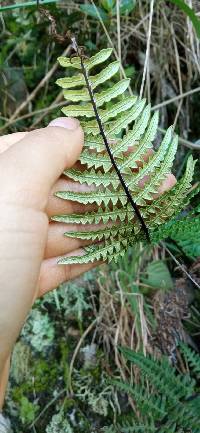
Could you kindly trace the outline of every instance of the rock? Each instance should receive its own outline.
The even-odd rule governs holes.
[[[12,431],[11,426],[10,421],[1,414],[0,415],[0,433],[13,433],[13,429]]]

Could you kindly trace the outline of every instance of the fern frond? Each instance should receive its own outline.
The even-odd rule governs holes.
[[[135,385],[133,386],[129,384],[120,381],[114,380],[112,380],[112,384],[116,386],[116,388],[132,396],[135,401],[137,402],[137,406],[141,412],[145,417],[149,413],[154,413],[154,420],[161,418],[159,417],[164,417],[167,413],[166,414],[165,403],[165,399],[162,397],[158,396],[154,396],[151,394],[148,396],[146,388],[140,385]]]
[[[136,425],[134,421],[131,422],[133,423],[128,423],[126,420],[126,422],[104,428],[103,431],[105,433],[149,433],[156,433],[156,429],[155,425],[154,427],[149,426],[149,424]],[[164,432],[167,433],[169,432]],[[134,422],[134,426],[133,424]]]
[[[188,397],[192,395],[194,388],[194,381],[190,378],[186,376],[182,377],[177,376],[174,370],[167,360],[163,358],[162,363],[154,362],[154,360],[139,353],[136,353],[129,349],[123,348],[121,350],[126,359],[130,360],[132,362],[140,368],[142,373],[148,376],[155,388],[161,392],[172,402],[176,402],[183,397]],[[174,393],[174,389],[176,389],[176,393]]]
[[[92,150],[94,149],[97,152],[105,152],[105,145],[101,136],[97,137],[95,137],[91,134],[87,134],[85,138],[84,147],[84,148],[88,148]]]
[[[120,153],[127,151],[129,147],[135,145],[140,138],[145,133],[145,136],[139,148],[143,147],[142,152],[145,152],[145,145],[147,150],[152,143],[152,142],[155,137],[157,130],[158,116],[158,112],[155,113],[146,132],[145,131],[147,127],[150,117],[151,110],[151,106],[147,104],[147,107],[143,111],[140,118],[135,124],[132,129],[125,136],[122,141],[117,143],[117,146],[113,150],[113,155],[116,156]],[[140,159],[139,153],[137,156],[138,160]]]
[[[132,108],[123,113],[118,116],[116,120],[112,121],[105,125],[105,131],[108,138],[113,138],[113,134],[117,135],[118,134],[125,129],[132,122],[138,118],[145,106],[145,100],[142,100],[137,103],[137,97],[135,97],[135,102]],[[93,134],[95,136],[99,134],[99,128],[98,124],[96,120],[90,120],[86,122],[84,121],[82,122],[82,126],[84,131],[89,134]]]
[[[159,117],[157,111],[151,118],[151,107],[145,101],[135,96],[131,97],[125,94],[131,80],[124,79],[117,81],[118,73],[120,65],[118,61],[111,62],[101,69],[99,73],[92,72],[92,68],[108,60],[112,53],[112,49],[104,49],[90,58],[59,58],[59,62],[62,66],[75,71],[75,75],[62,78],[57,80],[57,84],[64,89],[64,96],[71,104],[62,109],[66,115],[79,117],[85,134],[85,145],[79,161],[82,167],[78,169],[72,168],[63,173],[74,181],[94,187],[91,192],[84,192],[58,191],[55,195],[61,199],[75,201],[83,204],[94,203],[98,206],[97,211],[84,214],[65,215],[53,216],[52,221],[79,224],[86,224],[113,223],[112,227],[99,229],[98,227],[89,233],[87,228],[71,232],[67,236],[76,236],[82,239],[100,240],[101,244],[85,248],[85,255],[77,258],[68,256],[59,263],[86,263],[90,261],[110,259],[116,260],[119,255],[124,253],[126,248],[144,237],[141,226],[128,200],[126,191],[114,169],[110,157],[107,153],[103,137],[99,132],[99,125],[91,101],[90,88],[93,93],[96,107],[112,153],[116,164],[131,195],[136,206],[141,206],[140,214],[151,235],[153,242],[166,235],[167,231],[173,231],[174,227],[164,224],[181,210],[188,200],[187,196],[191,187],[191,182],[195,164],[191,156],[188,160],[186,170],[184,175],[174,188],[155,199],[154,195],[158,193],[160,186],[170,171],[176,151],[178,139],[173,133],[172,126],[168,129],[157,151],[150,153],[147,162],[146,153],[153,150],[153,143],[157,133]],[[144,184],[143,188],[138,187],[143,179],[148,179]],[[83,74],[82,60],[87,76]],[[109,81],[115,76],[114,84]],[[134,149],[131,154],[129,151],[134,145]],[[88,84],[86,79],[88,75]]]
[[[188,363],[191,370],[192,371],[194,372],[197,378],[200,378],[200,355],[196,353],[188,346],[186,344],[180,343],[181,352],[182,352],[185,358]]]
[[[189,215],[180,219],[174,219],[164,224],[158,229],[153,232],[151,237],[152,241],[156,243],[160,240],[169,237],[177,241],[180,245],[188,240],[190,244],[195,243],[195,241],[200,241],[200,217],[192,217]],[[192,248],[192,245],[189,246]]]
[[[102,260],[106,260],[107,258],[108,262],[109,262],[120,255],[124,255],[126,251],[128,243],[127,240],[122,238],[122,240],[119,240],[111,239],[111,242],[108,243],[106,240],[104,244],[98,245],[99,244],[86,247],[85,248],[85,252],[86,254],[82,256],[73,256],[65,257],[59,260],[57,264],[77,264],[75,263],[85,264],[91,262]]]
[[[133,226],[134,225],[130,224],[128,226],[120,227],[122,228],[118,227],[115,226],[110,228],[110,227],[105,228],[93,231],[74,231],[66,232],[63,234],[69,237],[82,239],[87,240],[91,240],[95,241],[96,240],[109,239],[110,237],[114,238],[116,236],[125,235],[127,236],[134,232],[133,227]]]
[[[105,122],[115,117],[120,113],[124,111],[126,111],[135,104],[135,97],[128,97],[115,104],[113,104],[111,108],[106,110],[99,109],[99,113],[103,122]],[[79,117],[87,117],[89,118],[94,117],[94,112],[90,102],[89,104],[80,105],[76,105],[68,106],[63,108],[62,111],[66,116]]]
[[[133,176],[133,180],[129,183],[130,188],[135,182],[137,183],[141,180],[147,175],[160,165],[161,161],[163,160],[171,142],[172,136],[172,128],[169,128],[166,133],[164,138],[157,152],[154,153],[153,156],[150,156],[148,163],[143,166],[135,176]],[[123,164],[119,166],[123,173],[125,168],[128,166],[130,167],[128,168],[132,168],[132,164],[131,159],[132,159],[132,155],[127,158],[127,161]]]
[[[101,223],[101,222],[105,224],[108,222],[123,222],[130,217],[130,219],[133,218],[133,213],[132,209],[129,204],[129,206],[122,208],[118,208],[116,207],[112,210],[107,207],[104,209],[100,208],[96,211],[98,212],[93,212],[82,214],[57,215],[51,217],[51,220],[54,221],[65,223],[70,224],[68,223],[80,224],[80,220],[82,224],[97,224]]]
[[[107,154],[97,154],[93,152],[91,153],[88,149],[84,149],[80,157],[80,162],[83,164],[87,164],[87,166],[88,168],[95,167],[95,169],[102,167],[106,173],[108,171],[112,168],[112,164]]]
[[[156,433],[156,428],[155,426],[151,427],[149,424],[137,425],[126,425],[124,424],[123,426],[119,426],[120,430],[117,430],[121,433]],[[169,432],[164,432],[167,433]],[[172,433],[171,431],[170,433]]]
[[[110,122],[108,126],[106,127],[105,128],[108,138],[113,137],[113,134],[116,135],[120,133],[129,126],[129,124],[136,120],[139,117],[143,110],[145,106],[146,100],[137,101],[137,97],[134,105],[131,109],[127,110],[127,112],[120,115],[116,121]]]
[[[114,61],[116,62],[113,62],[109,65],[102,71],[98,74],[91,76],[91,82],[94,90],[98,85],[99,85],[103,83],[111,78],[119,71],[120,64],[118,61]],[[69,89],[85,85],[85,81],[83,75],[81,74],[77,74],[76,76],[70,77],[61,78],[56,81],[56,84],[64,89]]]
[[[176,184],[171,190],[163,194],[155,200],[151,205],[147,207],[144,211],[142,209],[142,214],[144,214],[146,218],[151,214],[151,221],[150,223],[152,228],[161,224],[165,221],[178,213],[182,208],[185,203],[185,199],[189,190],[191,187],[191,183],[194,171],[195,162],[191,155],[188,159],[186,168],[185,172],[183,176]]]
[[[106,207],[109,203],[109,202],[115,205],[119,202],[124,206],[127,202],[127,197],[124,191],[112,191],[109,189],[103,189],[102,193],[98,190],[99,191],[87,192],[81,192],[63,191],[59,191],[55,193],[56,196],[65,200],[69,200],[74,201],[85,204],[91,203],[95,203],[100,206],[103,203]]]
[[[146,357],[142,354],[138,353],[124,347],[121,351],[127,360],[129,360],[140,368],[141,373],[139,383],[128,384],[118,380],[110,381],[116,386],[118,390],[132,397],[135,404],[135,408],[130,416],[126,417],[122,417],[115,427],[116,431],[121,433],[136,432],[172,433],[185,432],[199,433],[199,424],[200,396],[198,390],[198,384],[188,375],[178,373],[172,368],[167,359],[163,357],[159,361],[150,357]],[[186,356],[191,361],[193,366],[199,365],[199,361],[200,357],[195,354],[195,361],[194,363],[192,351],[183,345]]]
[[[106,48],[108,49],[103,49],[99,52],[97,53],[89,59],[85,59],[85,64],[88,71],[93,67],[97,65],[106,61],[111,55],[113,50],[110,48]],[[68,58],[60,56],[58,59],[59,64],[64,67],[69,68],[67,67],[81,69],[81,67],[80,58],[76,57],[72,58]]]
[[[130,79],[123,79],[110,88],[101,92],[96,94],[96,101],[97,107],[99,107],[105,103],[110,101],[115,98],[123,94],[127,89],[130,83]],[[63,92],[64,96],[65,99],[72,102],[76,102],[81,101],[88,102],[90,99],[87,89],[77,89],[75,90],[66,90]]]
[[[178,143],[178,139],[179,138],[175,137],[171,144],[169,148],[166,156],[164,160],[160,165],[160,167],[150,179],[149,182],[146,183],[142,189],[140,189],[138,195],[135,196],[135,201],[138,205],[142,205],[141,206],[146,204],[146,200],[152,200],[154,194],[158,193],[158,189],[162,182],[166,177],[167,174],[170,173],[172,164],[174,159],[177,148]]]
[[[119,185],[119,180],[115,172],[107,172],[103,173],[100,171],[92,169],[90,170],[80,171],[73,169],[69,169],[63,172],[70,178],[82,184],[85,183],[89,186],[93,184],[97,186],[97,187],[101,185],[105,187],[112,185],[116,189]]]

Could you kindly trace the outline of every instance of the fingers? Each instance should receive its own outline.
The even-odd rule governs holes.
[[[97,205],[93,204],[84,205],[77,202],[65,200],[59,198],[55,196],[55,192],[60,191],[75,191],[84,192],[93,190],[94,188],[79,184],[78,182],[74,182],[63,177],[58,180],[54,185],[51,190],[46,208],[46,212],[49,217],[56,215],[63,214],[80,213],[91,212],[97,210]]]
[[[44,257],[49,258],[65,254],[84,246],[91,244],[91,241],[81,240],[82,239],[72,238],[67,236],[67,232],[72,231],[82,231],[97,230],[100,226],[91,226],[87,225],[81,226],[81,224],[77,225],[68,224],[60,223],[49,223],[48,237]]]
[[[0,137],[0,153],[2,153],[8,149],[14,144],[16,143],[25,137],[28,133],[29,132],[16,132],[18,133],[14,133],[6,135]]]
[[[40,275],[38,285],[39,288],[38,293],[38,297],[42,296],[46,293],[52,290],[62,283],[63,283],[78,277],[83,273],[102,263],[101,262],[97,262],[85,264],[63,265],[58,265],[57,263],[60,257],[55,257],[44,260],[41,267]],[[71,256],[84,255],[85,251],[83,249],[79,249],[64,255],[66,256]]]
[[[55,192],[60,191],[76,191],[78,190],[84,192],[91,191],[94,189],[85,185],[86,184],[81,185],[77,182],[73,182],[72,180],[67,179],[63,177],[58,180],[52,188],[49,197],[46,209],[47,214],[50,219],[54,215],[75,213],[79,214],[87,212],[92,212],[97,210],[97,205],[93,204],[84,205],[77,202],[65,200],[59,198],[55,196]],[[176,182],[176,178],[172,174],[168,174],[165,179],[160,186],[158,190],[158,194],[154,196],[156,197],[172,188]],[[139,182],[139,186],[142,188],[149,179],[149,176],[146,176],[143,180]]]
[[[174,187],[177,181],[174,175],[170,173],[170,174],[167,175],[165,179],[160,186],[158,190],[158,195],[162,194],[167,191]]]
[[[78,121],[70,118],[59,118],[52,122],[49,127],[31,132],[11,147],[5,152],[1,154],[0,161],[0,181],[5,186],[1,194],[2,198],[12,197],[12,201],[16,200],[18,205],[21,204],[27,207],[33,207],[38,210],[42,210],[46,207],[49,192],[51,187],[59,177],[65,168],[72,166],[78,158],[83,146],[83,132]]]

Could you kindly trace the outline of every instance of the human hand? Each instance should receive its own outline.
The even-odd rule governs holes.
[[[79,188],[83,190],[85,186],[60,177],[64,169],[71,167],[77,160],[81,151],[83,143],[83,133],[78,121],[74,119],[60,118],[54,121],[46,128],[27,133],[18,133],[0,137],[0,183],[1,187],[0,198],[0,258],[1,262],[0,283],[1,287],[0,298],[0,378],[2,374],[0,381],[0,407],[2,402],[7,377],[7,373],[3,369],[9,370],[7,360],[30,308],[37,297],[56,287],[62,282],[72,279],[94,266],[94,264],[57,266],[57,260],[63,255],[76,255],[85,253],[82,247],[89,242],[62,236],[68,230],[65,224],[49,222],[49,217],[61,213],[82,213],[92,207],[84,206],[74,202],[67,202],[54,197],[53,193],[59,190]],[[159,192],[161,193],[173,186],[175,178],[170,174],[162,184]]]
[[[74,278],[94,265],[57,266],[58,258],[66,253],[77,254],[82,254],[84,250],[78,249],[85,244],[79,240],[75,240],[62,236],[63,226],[56,223],[49,223],[48,217],[57,213],[68,213],[77,211],[76,204],[67,203],[54,197],[53,192],[67,186],[67,180],[59,179],[64,169],[72,166],[77,160],[82,149],[83,141],[83,132],[78,121],[74,119],[60,118],[52,122],[49,127],[28,133],[18,133],[0,137],[0,182],[1,186],[0,197],[0,259],[1,263],[0,280],[1,291],[0,296],[0,378],[3,377],[0,392],[0,403],[3,398],[6,376],[3,372],[4,367],[16,339],[35,298],[54,288],[64,281]],[[78,206],[83,213],[83,207]]]

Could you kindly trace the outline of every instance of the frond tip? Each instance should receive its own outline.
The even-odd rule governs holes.
[[[151,116],[151,107],[135,96],[131,97],[126,93],[130,83],[128,79],[119,80],[118,73],[120,65],[118,61],[113,61],[103,67],[102,63],[107,62],[112,54],[112,48],[102,50],[89,59],[79,56],[72,58],[59,57],[58,61],[69,73],[63,78],[58,79],[57,83],[64,91],[64,97],[70,103],[61,110],[65,115],[79,117],[85,134],[85,145],[79,161],[79,166],[65,171],[64,174],[73,181],[78,182],[83,186],[78,190],[59,191],[55,194],[59,199],[74,201],[84,205],[93,204],[97,209],[83,214],[59,215],[52,217],[53,221],[76,225],[75,230],[63,233],[67,236],[101,242],[85,248],[85,254],[80,257],[72,256],[60,259],[59,264],[85,263],[101,260],[116,260],[119,256],[124,254],[128,246],[141,239],[145,240],[141,225],[136,216],[130,204],[125,191],[106,150],[103,137],[100,133],[98,120],[91,97],[91,91],[94,96],[96,109],[100,119],[116,165],[120,172],[135,204],[139,206],[141,217],[148,229],[153,242],[167,236],[173,231],[173,227],[167,224],[185,205],[191,184],[194,168],[194,160],[189,157],[185,173],[172,190],[159,195],[160,186],[170,172],[176,152],[178,143],[178,136],[174,135],[172,126],[168,129],[157,151],[153,151],[153,143],[157,133],[159,117],[157,112]],[[93,224],[92,230],[82,229],[84,224]],[[82,69],[82,61],[85,69],[86,79]],[[109,227],[101,226],[109,222]]]

